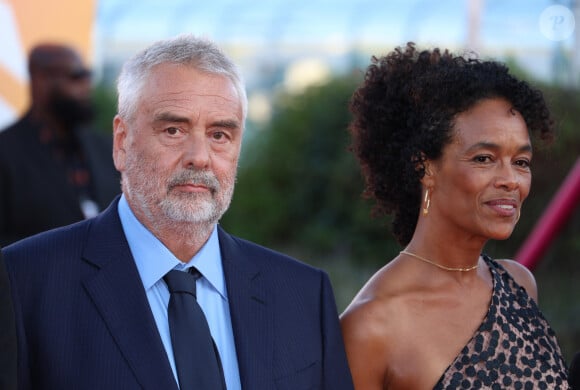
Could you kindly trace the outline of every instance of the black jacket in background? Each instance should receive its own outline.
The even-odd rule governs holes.
[[[29,113],[5,130],[0,132],[0,246],[4,246],[28,236],[57,227],[70,224],[84,219],[76,190],[67,180],[64,164],[54,158],[48,145],[40,142],[40,126],[31,120]],[[78,129],[77,137],[85,156],[94,187],[94,199],[101,210],[105,209],[115,196],[120,193],[119,173],[115,170],[112,158],[112,138],[86,129]]]

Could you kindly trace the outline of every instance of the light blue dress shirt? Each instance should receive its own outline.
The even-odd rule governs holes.
[[[123,195],[119,201],[118,210],[123,229],[140,275],[152,312],[176,380],[178,382],[169,329],[167,310],[170,296],[169,290],[162,278],[168,272],[173,269],[184,270],[192,266],[196,267],[204,277],[197,280],[197,299],[207,319],[212,336],[219,351],[228,390],[239,390],[241,386],[228,301],[227,293],[216,225],[208,241],[188,263],[182,263],[149,231],[136,218]]]

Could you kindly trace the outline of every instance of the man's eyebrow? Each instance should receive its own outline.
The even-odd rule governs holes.
[[[190,119],[184,116],[166,112],[162,112],[154,116],[154,122],[168,122],[189,123]],[[230,119],[230,120],[226,119],[227,120],[216,120],[211,124],[214,126],[226,128],[230,128],[234,129],[242,126],[238,120]]]
[[[223,128],[234,129],[240,128],[241,126],[240,122],[236,120],[217,120],[213,122],[212,121],[212,126],[221,127]]]
[[[175,114],[166,112],[162,112],[160,113],[155,115],[153,120],[155,121],[153,122],[173,122],[184,123],[188,123],[191,121],[186,117]]]

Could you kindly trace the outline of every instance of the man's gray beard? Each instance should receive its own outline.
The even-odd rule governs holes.
[[[182,172],[171,179],[168,185],[168,196],[161,200],[159,206],[166,216],[172,221],[196,224],[216,224],[228,208],[230,204],[233,193],[234,183],[226,183],[225,188],[220,190],[220,184],[213,174],[208,171],[198,171],[188,170]],[[208,187],[210,191],[209,198],[207,193],[176,193],[172,191],[175,185],[183,184],[185,183],[201,183]]]
[[[155,218],[154,207],[155,203],[166,217],[166,222],[198,224],[205,224],[212,225],[218,222],[230,205],[234,190],[235,178],[227,180],[222,190],[216,177],[208,171],[185,170],[170,178],[167,183],[162,183],[158,177],[148,177],[147,173],[138,167],[149,162],[145,159],[134,158],[128,157],[126,164],[126,169],[123,180],[123,187],[130,197],[136,201],[148,220],[155,224],[164,223]],[[208,187],[210,194],[204,193],[177,193],[172,190],[178,184],[194,182],[203,184]],[[166,191],[166,196],[161,199],[156,199],[161,189]]]

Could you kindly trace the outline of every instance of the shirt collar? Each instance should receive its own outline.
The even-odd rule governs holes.
[[[196,267],[214,289],[227,301],[227,296],[217,229],[217,224],[213,229],[209,239],[193,258],[187,263],[183,263],[176,258],[167,247],[144,226],[136,217],[132,211],[124,195],[122,195],[118,204],[118,211],[123,229],[133,256],[145,290],[152,288],[166,273],[173,269],[186,270],[192,266]]]

